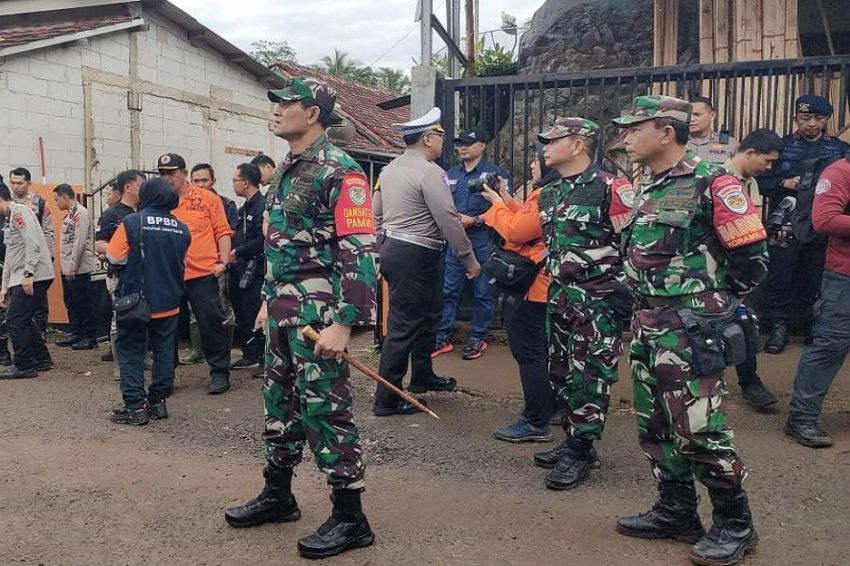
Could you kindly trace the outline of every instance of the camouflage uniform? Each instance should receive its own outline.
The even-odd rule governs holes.
[[[548,296],[547,330],[550,356],[550,374],[557,398],[567,407],[564,425],[569,437],[593,440],[601,438],[609,403],[611,387],[617,380],[617,365],[622,351],[621,324],[610,303],[611,296],[624,290],[620,256],[618,248],[619,233],[628,216],[635,193],[627,180],[615,178],[593,165],[575,178],[560,179],[543,188],[539,200],[541,222],[545,241],[549,251],[546,268],[551,278]],[[600,128],[593,121],[577,118],[561,118],[550,131],[540,136],[541,143],[571,135],[595,137]]]
[[[264,293],[268,308],[268,336],[265,356],[266,376],[264,388],[266,454],[271,463],[281,468],[290,468],[300,463],[305,439],[309,444],[319,468],[327,475],[329,484],[335,488],[357,489],[361,487],[364,473],[359,436],[352,414],[352,393],[349,364],[314,356],[312,343],[305,341],[302,327],[311,325],[318,330],[334,323],[353,326],[373,325],[376,317],[376,250],[369,184],[361,168],[348,154],[330,143],[326,135],[322,135],[300,155],[288,155],[278,167],[270,184],[266,212],[269,224],[265,244],[267,266]],[[286,90],[276,92],[283,101],[290,90],[294,100],[314,96],[303,81],[297,81]]]
[[[695,313],[726,313],[736,297],[750,292],[766,275],[767,262],[766,235],[757,212],[737,178],[689,153],[665,173],[645,179],[638,193],[630,225],[624,230],[624,270],[638,303],[631,324],[634,337],[629,351],[633,377],[639,441],[659,481],[690,482],[695,478],[711,488],[735,489],[744,477],[745,469],[732,444],[733,434],[720,407],[726,389],[722,374],[698,377],[693,373],[691,348],[677,310],[688,307]],[[681,100],[664,97],[638,97],[634,114],[614,121],[623,128],[649,119],[665,117],[688,123],[691,106]]]

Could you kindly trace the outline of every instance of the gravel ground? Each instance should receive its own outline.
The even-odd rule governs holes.
[[[294,485],[304,515],[298,523],[237,530],[226,527],[222,509],[254,496],[262,484],[259,433],[262,421],[261,382],[246,371],[234,373],[232,391],[216,398],[205,394],[206,367],[199,365],[178,369],[177,389],[169,404],[171,418],[134,429],[109,424],[106,413],[121,400],[108,363],[99,362],[100,353],[53,349],[57,368],[33,380],[0,383],[0,510],[0,564],[262,564],[299,563],[294,543],[324,521],[329,511],[328,493],[308,454]],[[604,440],[598,444],[603,465],[582,488],[571,492],[548,492],[543,486],[544,471],[531,465],[531,454],[553,444],[513,445],[494,441],[492,431],[522,410],[515,365],[499,339],[480,361],[463,362],[457,352],[438,358],[437,369],[460,380],[459,393],[426,395],[440,422],[423,415],[377,419],[370,414],[373,383],[360,374],[355,375],[356,412],[365,447],[368,470],[364,506],[378,538],[374,546],[333,559],[340,564],[398,564],[402,560],[425,564],[523,564],[576,563],[592,565],[688,564],[688,547],[679,543],[630,539],[614,533],[616,516],[647,510],[654,500],[655,486],[636,441],[628,375],[623,363]],[[850,552],[850,488],[846,479],[850,457],[850,366],[836,379],[822,420],[837,440],[832,449],[813,451],[791,442],[780,433],[801,346],[794,344],[781,356],[762,355],[760,373],[781,398],[776,412],[754,413],[743,404],[733,383],[726,407],[737,434],[736,443],[750,470],[747,486],[761,540],[758,550],[745,564],[782,565],[847,565]],[[370,335],[361,335],[355,350],[374,363],[375,357],[366,351]],[[703,520],[710,522],[707,498],[703,496]]]

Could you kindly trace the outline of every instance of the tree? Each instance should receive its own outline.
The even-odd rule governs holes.
[[[276,62],[280,61],[289,62],[294,62],[296,58],[296,51],[285,41],[271,41],[262,40],[251,43],[252,50],[249,54],[255,59],[266,66],[270,66]]]
[[[410,88],[410,80],[402,71],[386,67],[381,67],[374,71],[374,75],[378,86],[387,90],[403,94],[408,93]]]
[[[359,62],[350,59],[347,52],[334,49],[334,56],[325,55],[321,59],[323,70],[330,75],[343,78],[354,79],[360,68]]]

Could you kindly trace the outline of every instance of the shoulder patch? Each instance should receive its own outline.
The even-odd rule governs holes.
[[[18,211],[13,214],[12,219],[15,224],[19,229],[23,229],[26,225],[26,221],[22,211]]]
[[[374,234],[375,230],[372,209],[372,196],[368,181],[364,173],[360,172],[347,172],[341,180],[339,195],[334,210],[334,217],[337,236],[344,236],[354,234]]]
[[[441,177],[444,185],[448,187],[450,187],[452,183],[450,181],[447,173],[443,172]]]
[[[816,186],[815,190],[815,194],[823,194],[829,191],[831,187],[831,180],[823,178],[819,180]]]
[[[620,233],[629,223],[636,198],[636,193],[632,184],[626,178],[614,178],[610,183],[612,191],[612,196],[609,209],[609,215],[615,232]]]
[[[737,178],[729,175],[724,175],[715,179],[711,185],[713,209],[713,221],[715,232],[724,248],[731,249],[742,247],[754,243],[765,240],[767,235],[757,210]]]

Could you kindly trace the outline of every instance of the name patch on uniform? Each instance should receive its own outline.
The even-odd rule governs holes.
[[[371,189],[364,173],[348,173],[342,178],[339,196],[334,211],[335,226],[337,235],[342,236],[354,234],[374,234],[375,230],[372,209]]]
[[[828,179],[820,179],[817,184],[815,190],[815,194],[821,194],[825,193],[829,191],[831,187],[831,181]]]
[[[713,218],[715,231],[723,247],[732,249],[765,240],[767,235],[758,212],[744,191],[738,179],[731,176],[722,176],[714,181],[711,188],[713,204]]]

